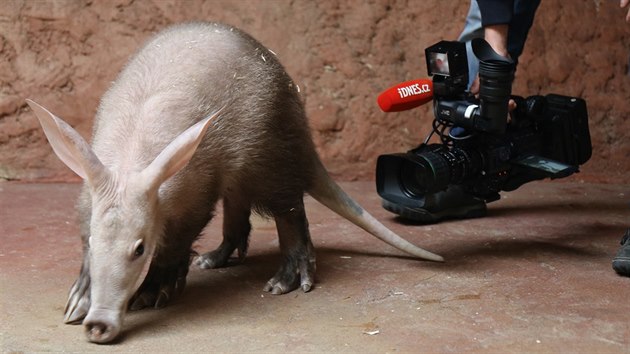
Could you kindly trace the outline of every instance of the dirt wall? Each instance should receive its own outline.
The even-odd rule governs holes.
[[[79,0],[39,1],[5,0],[0,2],[0,179],[67,180],[76,178],[52,153],[36,120],[25,104],[24,98],[32,98],[65,119],[86,137],[90,136],[93,115],[100,97],[133,51],[151,34],[173,23],[190,20],[207,20],[227,22],[248,31],[276,53],[301,89],[318,149],[324,162],[335,177],[342,179],[373,179],[376,158],[379,154],[405,151],[417,145],[429,131],[432,113],[428,107],[395,114],[381,113],[376,104],[376,95],[394,83],[426,76],[423,49],[441,39],[454,39],[461,32],[469,1],[426,0],[422,1],[368,0],[346,1],[215,0],[211,1],[132,0],[100,1]],[[594,151],[592,158],[572,180],[630,184],[630,25],[624,21],[626,11],[619,9],[618,1],[584,0],[543,0],[518,69],[513,93],[521,95],[556,93],[583,97],[587,100]]]

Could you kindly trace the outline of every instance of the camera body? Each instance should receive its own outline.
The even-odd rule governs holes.
[[[477,99],[467,92],[468,68],[465,43],[441,41],[425,50],[428,72],[433,78],[433,94],[434,112],[433,131],[419,147],[404,153],[382,155],[377,159],[376,180],[378,193],[386,202],[405,208],[427,208],[426,196],[446,189],[450,186],[457,185],[470,195],[488,202],[499,200],[499,191],[511,191],[528,182],[546,178],[563,178],[578,171],[578,167],[591,157],[591,145],[586,102],[579,98],[556,95],[521,97],[511,95],[511,87],[514,75],[514,62],[494,52],[484,39],[475,39],[472,43],[473,52],[479,60],[480,93]],[[431,134],[438,134],[442,143],[428,144]],[[508,112],[508,102],[511,98],[518,104],[515,110]]]

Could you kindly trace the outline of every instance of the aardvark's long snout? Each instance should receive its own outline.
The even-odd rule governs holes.
[[[83,322],[88,340],[91,342],[102,344],[113,341],[120,333],[122,325],[122,316],[119,312],[105,309],[91,309]]]

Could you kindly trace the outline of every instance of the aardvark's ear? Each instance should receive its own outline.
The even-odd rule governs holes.
[[[78,175],[89,182],[93,187],[107,171],[86,141],[69,125],[43,107],[28,98],[26,101],[29,105],[37,117],[49,142],[57,156],[71,169]]]
[[[203,138],[209,126],[211,121],[219,115],[223,108],[215,113],[192,126],[183,132],[170,143],[164,149],[153,161],[153,162],[142,171],[142,179],[147,183],[149,188],[155,190],[159,189],[160,185],[184,167],[189,162]]]

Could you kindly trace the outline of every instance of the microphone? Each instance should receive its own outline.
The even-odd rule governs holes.
[[[433,97],[433,82],[429,79],[418,79],[404,82],[390,88],[382,92],[378,97],[377,102],[382,111],[387,112],[397,112],[411,109],[419,106],[431,101]]]

